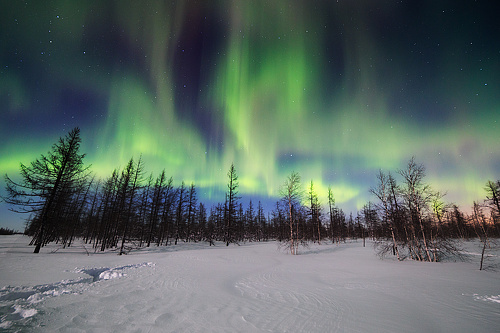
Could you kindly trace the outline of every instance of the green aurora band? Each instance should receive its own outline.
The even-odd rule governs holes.
[[[281,184],[292,170],[299,171],[305,186],[311,179],[325,204],[328,185],[332,187],[338,205],[348,211],[361,208],[371,198],[368,191],[379,169],[392,172],[403,167],[412,155],[427,167],[427,181],[437,190],[449,193],[445,200],[455,202],[465,209],[485,196],[483,187],[487,179],[498,179],[500,160],[498,112],[500,103],[495,94],[499,89],[498,43],[484,54],[482,63],[473,63],[458,54],[467,50],[468,36],[444,36],[437,22],[432,29],[441,44],[430,49],[431,63],[427,69],[406,68],[413,60],[397,53],[398,47],[376,29],[376,23],[401,14],[399,7],[388,1],[337,2],[319,1],[315,7],[306,1],[177,1],[173,4],[157,1],[74,2],[54,1],[47,5],[13,5],[0,18],[22,24],[14,34],[25,61],[35,66],[32,75],[44,75],[49,98],[37,104],[27,78],[13,66],[2,69],[0,88],[3,118],[0,128],[4,144],[0,149],[0,170],[11,175],[18,174],[19,162],[28,163],[46,151],[69,127],[78,126],[82,129],[83,149],[94,172],[101,178],[109,176],[114,168],[123,167],[131,157],[144,159],[147,171],[156,174],[163,169],[177,181],[195,182],[202,198],[222,202],[230,164],[234,162],[240,180],[240,195],[275,199]],[[7,120],[42,118],[61,117],[54,105],[67,86],[106,101],[100,113],[64,117],[59,125],[29,135],[10,133]],[[190,52],[200,53],[194,87],[182,82],[182,56]],[[120,47],[110,55],[105,45],[118,36]],[[439,5],[425,4],[430,13],[438,12]],[[418,75],[426,84],[414,83]],[[420,110],[436,104],[436,110]],[[105,37],[110,28],[115,32],[111,37]],[[403,91],[419,86],[413,93]],[[378,21],[371,16],[375,10]]]

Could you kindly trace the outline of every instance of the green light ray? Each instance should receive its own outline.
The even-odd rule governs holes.
[[[164,168],[176,178],[180,179],[199,178],[196,176],[202,173],[206,164],[205,146],[198,134],[190,126],[183,124],[174,118],[172,112],[162,108],[160,103],[155,103],[154,95],[150,93],[145,85],[132,75],[116,80],[111,91],[107,122],[100,132],[99,147],[103,148],[97,156],[95,164],[97,168],[107,168],[111,165],[124,165],[132,157],[137,158],[142,154],[146,164],[152,171],[159,172]]]
[[[294,29],[299,32],[289,31],[290,15],[295,13],[284,13],[277,15],[278,11],[291,11],[290,7],[284,2],[277,2],[270,5],[267,12],[257,12],[258,8],[250,3],[239,3],[231,8],[232,32],[229,39],[227,56],[224,60],[227,65],[214,74],[216,85],[212,92],[213,98],[208,97],[223,111],[223,118],[227,129],[223,161],[227,163],[232,159],[242,166],[241,172],[258,181],[244,182],[245,189],[260,193],[275,194],[280,180],[275,176],[279,171],[275,159],[285,149],[279,146],[284,142],[290,141],[296,147],[302,140],[299,134],[290,135],[290,131],[297,131],[297,123],[301,123],[309,111],[305,106],[307,101],[306,90],[311,86],[315,76],[316,67],[313,62],[307,60],[307,48],[314,46],[313,36],[307,44],[303,37],[305,30],[300,19],[294,21]],[[260,26],[251,24],[256,17],[260,17]]]

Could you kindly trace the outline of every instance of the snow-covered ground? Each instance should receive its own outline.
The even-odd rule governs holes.
[[[52,243],[37,255],[33,254],[27,236],[0,236],[0,331],[39,332],[495,332],[500,326],[500,270],[480,271],[474,243],[469,245],[472,259],[468,262],[426,263],[408,261],[398,262],[391,259],[378,259],[371,246],[363,247],[361,241],[337,245],[325,244],[302,248],[299,256],[292,256],[280,250],[275,242],[209,247],[206,243],[187,244],[136,251],[121,257],[114,252],[87,254],[82,244],[65,250]],[[489,257],[488,265],[493,268],[498,257]]]

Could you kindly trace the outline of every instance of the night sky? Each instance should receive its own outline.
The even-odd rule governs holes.
[[[12,1],[1,1],[0,16],[0,172],[15,178],[19,173],[19,163],[29,163],[48,151],[55,141],[76,126],[81,127],[82,149],[92,169],[101,179],[110,176],[113,169],[142,154],[146,170],[157,175],[162,169],[177,182],[195,183],[201,202],[223,202],[228,169],[233,161],[239,177],[241,201],[246,207],[250,198],[274,204],[281,184],[292,170],[300,173],[305,186],[311,179],[325,205],[327,187],[331,186],[339,208],[354,213],[371,199],[369,188],[375,185],[378,170],[394,172],[404,167],[412,156],[427,169],[426,181],[436,190],[448,193],[445,199],[468,211],[474,200],[483,200],[485,181],[500,179],[500,29],[498,13],[491,1],[407,1],[343,0],[323,1],[261,0],[221,1]],[[0,202],[0,226],[22,230],[24,217],[7,211],[7,205]],[[0,181],[1,190],[4,194],[4,179]]]

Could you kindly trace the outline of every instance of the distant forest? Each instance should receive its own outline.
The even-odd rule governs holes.
[[[123,170],[115,169],[107,179],[97,179],[84,163],[85,154],[80,153],[80,129],[75,128],[53,145],[49,152],[27,165],[21,164],[19,182],[5,175],[7,195],[2,199],[11,205],[13,211],[29,213],[25,233],[31,237],[36,253],[49,242],[57,242],[65,246],[71,246],[75,238],[81,238],[97,251],[116,249],[121,255],[140,247],[175,245],[179,242],[235,243],[274,240],[281,242],[292,254],[296,254],[299,246],[312,242],[343,242],[347,239],[373,239],[380,255],[395,255],[400,260],[407,258],[424,261],[438,261],[448,254],[457,251],[454,240],[479,237],[486,247],[489,237],[500,237],[500,181],[488,181],[485,187],[485,199],[482,203],[473,202],[473,212],[469,215],[461,212],[457,206],[443,202],[443,194],[432,190],[425,180],[425,167],[411,158],[406,167],[393,173],[380,171],[377,177],[377,185],[370,189],[375,201],[367,203],[355,216],[346,214],[336,206],[332,188],[328,189],[328,202],[320,203],[312,180],[303,186],[299,174],[293,171],[284,181],[274,209],[266,214],[260,202],[251,202],[244,208],[239,191],[238,176],[235,166],[231,165],[227,173],[227,188],[224,202],[208,207],[198,200],[195,183],[174,185],[174,180],[163,171],[157,176],[147,175],[141,158],[135,161],[132,157]]]

